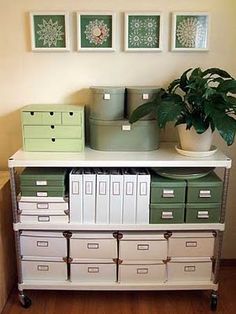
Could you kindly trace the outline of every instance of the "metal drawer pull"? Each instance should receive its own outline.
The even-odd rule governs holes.
[[[137,250],[149,250],[149,244],[138,244],[137,246]]]
[[[211,198],[211,190],[200,190],[199,193],[199,197],[202,198]]]
[[[207,211],[198,211],[198,215],[197,218],[204,219],[208,219],[209,217],[209,212]]]
[[[104,100],[110,100],[111,99],[111,95],[109,93],[105,93],[104,96]]]
[[[173,219],[174,218],[173,213],[174,212],[162,212],[162,219]]]
[[[49,222],[50,221],[50,217],[48,216],[38,216],[38,221],[41,222]]]
[[[88,243],[87,246],[88,249],[99,249],[99,244],[97,243]]]
[[[163,189],[162,196],[164,198],[174,198],[175,196],[174,190],[172,189]]]
[[[48,247],[49,246],[48,241],[37,241],[37,246],[40,247]]]
[[[48,195],[48,193],[46,192],[38,192],[35,194],[39,197],[47,197]]]
[[[36,181],[36,186],[47,186],[47,181]]]
[[[148,268],[137,268],[137,274],[148,274]]]
[[[48,209],[49,208],[49,204],[47,203],[37,203],[37,209]]]
[[[38,271],[49,271],[49,266],[47,265],[38,265],[37,268]]]
[[[196,271],[196,267],[194,266],[185,266],[184,269],[185,272],[195,272]]]
[[[187,246],[185,247],[197,247],[197,242],[195,241],[187,241],[185,245]]]
[[[88,267],[88,273],[99,273],[99,267]]]

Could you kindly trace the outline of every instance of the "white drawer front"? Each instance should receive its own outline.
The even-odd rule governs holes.
[[[167,263],[168,282],[169,281],[209,281],[211,280],[212,270],[212,263],[211,261],[205,262],[201,262],[195,261],[197,262],[190,261],[192,262],[171,262]]]
[[[97,264],[93,263],[89,264],[73,264],[72,262],[71,267],[71,281],[74,282],[76,281],[81,282],[115,282],[116,280],[116,264]]]
[[[27,215],[21,214],[20,217],[20,221],[23,223],[49,223],[47,224],[54,223],[68,223],[69,221],[68,215],[48,215],[44,214],[34,215]]]
[[[134,283],[138,282],[143,283],[158,283],[165,282],[166,280],[166,266],[163,262],[163,264],[158,264],[154,265],[148,264],[139,264],[135,265],[129,264],[120,264],[118,269],[119,269],[118,275],[119,281],[119,282],[124,283]]]
[[[68,203],[64,202],[65,203],[59,203],[41,202],[23,202],[19,201],[18,204],[19,210],[23,210],[21,211],[28,210],[34,210],[38,211],[43,210],[68,210]]]
[[[211,257],[213,256],[214,248],[214,243],[215,239],[213,237],[209,238],[187,238],[189,237],[183,238],[174,238],[170,237],[169,240],[169,245],[168,256],[171,257]]]
[[[167,240],[151,240],[153,241],[147,240],[148,241],[143,240],[137,241],[139,240],[123,240],[121,241],[120,242],[120,253],[119,258],[122,260],[163,260],[167,258]]]
[[[66,257],[67,255],[67,245],[66,238],[62,237],[62,238],[45,237],[29,236],[21,236],[20,238],[21,250],[21,255],[24,256],[36,256],[57,257]]]
[[[98,239],[94,238],[86,239],[75,239],[71,238],[70,241],[70,255],[72,258],[95,259],[112,259],[117,258],[117,243],[116,239]]]
[[[63,281],[67,280],[67,267],[66,263],[62,262],[58,262],[38,261],[22,261],[22,269],[23,281],[26,280],[45,280],[50,281],[48,280],[57,281]]]

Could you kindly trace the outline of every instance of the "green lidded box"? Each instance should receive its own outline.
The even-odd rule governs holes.
[[[91,108],[90,113],[91,118],[102,120],[120,120],[124,118],[125,95],[125,87],[105,86],[95,86],[91,88],[93,95],[93,100]]]
[[[160,87],[152,86],[136,86],[132,87],[127,87],[127,112],[128,118],[130,118],[132,113],[136,108],[145,103],[152,101],[160,90]],[[140,120],[148,120],[153,119],[155,118],[153,114],[149,114],[144,117]]]
[[[63,186],[32,186],[34,187],[28,186],[21,186],[21,195],[24,196],[37,197],[35,196],[44,197],[64,197],[65,195],[65,187]]]
[[[223,182],[214,172],[204,177],[192,180],[187,180],[187,203],[220,203],[222,198]]]
[[[97,120],[90,118],[90,145],[92,149],[106,151],[148,151],[155,150],[159,148],[159,129],[156,120],[143,121],[139,121],[133,124],[129,124],[128,120],[108,121]]]
[[[152,204],[165,203],[185,203],[185,199],[186,183],[184,180],[171,179],[162,177],[156,174],[153,174],[151,178],[151,202]]]
[[[194,204],[186,204],[186,223],[219,223],[220,221],[221,204],[219,203],[209,203],[201,204],[196,203]]]
[[[185,209],[185,204],[177,203],[179,204],[174,203],[172,204],[151,204],[150,207],[150,224],[154,224],[175,223],[184,223]]]
[[[30,105],[23,108],[21,114],[22,123],[23,145],[25,151],[54,152],[52,151],[63,152],[80,152],[84,150],[84,106],[62,105]]]

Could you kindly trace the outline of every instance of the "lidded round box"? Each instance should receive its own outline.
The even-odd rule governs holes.
[[[91,108],[90,116],[94,119],[105,120],[118,120],[123,119],[124,115],[125,92],[125,88],[116,86],[95,86],[91,88],[93,95],[93,100]]]
[[[128,118],[130,118],[132,113],[136,108],[145,103],[152,101],[160,90],[160,87],[154,86],[135,86],[131,87],[127,87],[127,112]],[[150,120],[155,118],[154,114],[149,114],[144,117],[140,120]]]

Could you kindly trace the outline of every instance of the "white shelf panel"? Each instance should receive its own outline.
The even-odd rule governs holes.
[[[133,284],[111,283],[74,283],[69,281],[63,282],[40,281],[32,280],[33,281],[28,280],[23,283],[18,285],[20,290],[25,289],[34,289],[41,290],[39,289],[50,290],[104,290],[102,291],[109,290],[118,290],[122,291],[129,290],[143,290],[141,291],[148,290],[217,290],[219,285],[214,283],[210,281],[188,282],[170,282],[155,284],[136,284],[138,283]]]
[[[161,231],[172,230],[170,231],[179,230],[215,230],[224,231],[225,225],[220,223],[204,224],[161,224],[137,225],[98,225],[94,224],[90,225],[70,223],[66,224],[59,224],[37,223],[14,223],[14,231],[23,230],[54,230],[89,231],[126,231]]]
[[[51,153],[30,152],[26,152],[22,150],[17,151],[10,159],[8,163],[9,167],[222,167],[231,168],[231,159],[226,156],[219,150],[212,156],[201,158],[195,158],[183,156],[177,153],[174,147],[176,143],[161,143],[160,149],[148,152],[119,152],[97,151],[90,148],[86,147],[84,152],[80,153],[59,153],[55,152]]]

